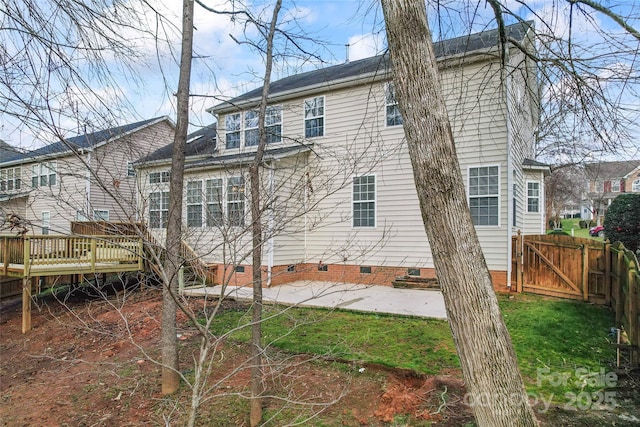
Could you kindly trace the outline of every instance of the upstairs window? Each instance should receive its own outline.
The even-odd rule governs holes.
[[[168,171],[164,171],[160,172],[151,172],[149,175],[149,183],[152,184],[166,183],[169,182],[170,178],[170,172]]]
[[[57,179],[57,161],[51,161],[32,165],[32,188],[52,186],[56,185]]]
[[[0,191],[6,191],[21,190],[21,167],[16,167],[14,168],[9,168],[0,170]]]
[[[469,168],[469,206],[474,225],[486,226],[499,224],[499,170],[498,166],[491,166],[489,167],[477,167]]]
[[[640,178],[635,180],[634,180],[632,184],[632,192],[640,192]]]
[[[396,100],[395,93],[395,87],[392,81],[386,84],[385,93],[386,115],[386,125],[389,127],[402,125],[403,121],[400,112],[399,107]]]
[[[621,185],[620,180],[615,180],[612,182],[611,191],[614,192],[620,192],[621,188]]]
[[[187,183],[187,192],[186,196],[187,210],[187,227],[202,227],[202,181],[193,181]]]
[[[259,143],[259,134],[258,127],[259,117],[259,113],[257,110],[245,111],[245,122],[244,120],[245,128],[245,146],[257,146]]]
[[[540,208],[540,184],[537,182],[527,182],[527,212],[532,213],[538,213]]]
[[[304,120],[305,136],[306,138],[319,137],[324,135],[324,96],[307,99],[304,102]]]
[[[279,105],[267,107],[265,121],[265,125],[267,141],[266,140],[267,144],[278,143],[282,141],[282,106]]]
[[[228,179],[227,186],[227,215],[229,226],[236,226],[240,227],[245,225],[245,185],[243,177],[233,177]]]
[[[230,114],[225,117],[225,128],[226,148],[229,149],[240,148],[241,122],[241,116],[240,112],[235,114]]]
[[[353,182],[353,227],[375,227],[376,223],[376,200],[375,175],[354,177]]]
[[[94,221],[109,221],[109,210],[103,209],[96,209],[94,210],[93,211],[93,217]]]

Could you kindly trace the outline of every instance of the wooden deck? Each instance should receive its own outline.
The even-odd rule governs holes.
[[[22,278],[23,310],[23,333],[31,329],[31,295],[35,278],[50,276],[79,275],[130,272],[143,270],[143,239],[135,236],[48,236],[0,236],[0,276]]]

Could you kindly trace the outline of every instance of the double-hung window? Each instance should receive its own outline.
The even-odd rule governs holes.
[[[304,119],[305,137],[308,138],[323,136],[324,134],[324,96],[320,96],[304,100]]]
[[[187,205],[187,227],[202,227],[202,194],[203,196],[202,187],[202,180],[192,181],[187,183],[187,195],[186,199]]]
[[[94,221],[109,221],[109,210],[105,209],[94,209],[93,212],[93,217]]]
[[[395,95],[395,88],[393,82],[386,83],[385,92],[386,118],[386,124],[388,127],[402,125],[402,117],[400,113],[399,107]]]
[[[229,114],[225,116],[225,130],[226,148],[229,149],[240,148],[241,130],[241,113],[236,113],[234,114]]]
[[[376,227],[376,200],[375,175],[364,176],[354,177],[353,182],[353,227]]]
[[[267,144],[278,143],[282,141],[282,107],[283,106],[279,105],[267,107],[265,119],[266,141]]]
[[[151,228],[167,228],[169,197],[169,191],[159,191],[150,193],[149,204],[149,223]]]
[[[210,179],[206,181],[206,227],[214,227],[221,226],[223,222],[223,180],[218,178],[219,179]]]
[[[4,191],[21,190],[21,167],[16,167],[14,168],[9,168],[0,170],[0,191]]]
[[[57,177],[57,161],[51,161],[32,165],[32,188],[41,187],[52,186],[56,185]]]
[[[482,226],[499,224],[499,166],[489,166],[487,167],[475,167],[469,168],[469,206],[474,225],[478,225]]]
[[[612,183],[611,191],[614,192],[620,192],[621,188],[621,184],[620,180],[613,180]]]
[[[259,112],[256,110],[245,111],[244,116],[245,120],[244,121],[245,129],[244,133],[245,137],[245,146],[257,146],[259,143],[259,133],[258,128],[259,116]]]
[[[43,235],[49,235],[50,233],[50,224],[51,216],[50,211],[42,211],[41,214],[41,231]]]
[[[640,192],[640,178],[635,180],[634,180],[632,184],[632,192]]]
[[[532,213],[538,213],[540,208],[540,184],[537,182],[527,182],[527,212]]]
[[[245,214],[245,185],[243,177],[230,177],[227,182],[227,212],[228,224],[231,226],[244,226],[245,222],[244,218]]]

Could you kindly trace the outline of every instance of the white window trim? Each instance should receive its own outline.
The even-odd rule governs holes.
[[[169,183],[170,179],[170,170],[160,170],[162,171],[157,171],[149,172],[148,179],[148,183],[151,185],[157,186],[157,185]],[[153,174],[153,176],[158,175],[158,182],[152,182],[151,178],[152,176]]]
[[[350,189],[351,199],[351,228],[357,230],[361,230],[365,229],[372,230],[377,229],[378,221],[377,219],[378,215],[378,206],[377,202],[378,182],[377,174],[369,173],[370,174],[357,175],[353,175],[352,177]],[[353,222],[354,222],[355,210],[354,204],[358,202],[364,202],[362,201],[355,201],[353,195],[353,189],[355,177],[356,178],[368,177],[373,175],[374,179],[374,199],[365,201],[374,203],[374,226],[355,226]]]
[[[541,204],[541,187],[542,187],[539,181],[531,180],[527,180],[526,182],[525,180],[526,192],[526,213],[529,214],[540,214],[542,209]],[[538,196],[534,197],[533,196],[529,196],[529,183],[533,183],[538,185]],[[538,199],[538,210],[536,211],[530,211],[529,208],[529,199],[535,199],[533,198]]]
[[[21,166],[12,167],[6,168],[0,170],[0,191],[12,192],[17,191],[22,189],[23,182],[22,181],[22,170]],[[10,178],[10,170],[12,174]],[[15,186],[17,182],[19,185]],[[11,185],[8,184],[11,183]]]
[[[167,195],[167,205],[168,203],[169,191],[164,189],[157,189],[150,192],[149,195],[148,219],[149,228],[154,229],[159,229],[159,230],[168,228],[166,226],[162,227],[162,213],[164,210],[162,204],[163,194],[166,193]],[[159,208],[151,210],[151,196],[156,193],[160,193]],[[155,211],[159,212],[159,226],[154,228],[151,222],[151,212]],[[167,207],[167,216],[168,214],[168,205]]]
[[[57,161],[53,160],[55,161],[50,161],[32,164],[32,177],[31,184],[32,188],[49,187],[58,185]],[[42,177],[46,177],[47,181],[47,185],[42,185],[41,183]],[[51,184],[51,176],[55,176],[55,184]],[[35,187],[33,184],[33,178],[37,178]]]
[[[203,185],[204,181],[201,179],[195,179],[187,182],[186,197],[185,203],[186,207],[186,214],[185,216],[187,228],[201,228],[205,226],[204,219],[204,209],[205,203],[203,203],[205,198],[203,191]],[[189,206],[200,206],[200,225],[190,225],[189,222]],[[199,202],[190,202],[189,188],[190,184],[195,184],[199,184]]]
[[[224,142],[224,146],[225,150],[237,150],[243,147],[244,137],[243,132],[244,134],[244,111],[239,111],[227,114],[226,114],[224,118],[225,122],[224,123],[224,133],[225,137]],[[239,128],[232,131],[227,129],[227,119],[231,116],[235,115],[239,115]],[[227,135],[230,133],[235,133],[238,132],[239,136],[238,147],[232,147],[230,148],[226,145],[228,144],[227,139]]]
[[[44,235],[50,235],[51,233],[51,215],[50,211],[41,211],[41,234]],[[47,216],[46,220],[45,218],[45,213]],[[46,233],[45,231],[46,228]]]
[[[303,130],[302,132],[305,140],[306,139],[321,138],[327,136],[327,122],[326,118],[327,104],[325,95],[321,95],[317,96],[312,96],[304,99],[302,103],[302,108]],[[320,116],[315,116],[308,118],[305,116],[306,110],[306,101],[311,99],[315,99],[318,98],[323,98],[323,114]],[[323,132],[321,136],[317,136],[307,137],[306,134],[306,120],[311,119],[320,118],[321,116],[323,119]]]
[[[226,197],[225,190],[225,179],[221,177],[214,178],[209,178],[205,179],[204,184],[204,195],[203,199],[204,215],[203,227],[210,228],[215,228],[222,227],[224,223],[225,215],[225,201]],[[218,224],[209,225],[209,205],[215,205],[219,205],[221,214],[220,223]],[[220,181],[220,192],[218,201],[210,200],[208,194],[209,182],[214,181]]]
[[[467,198],[467,202],[470,208],[470,201],[472,197],[470,194],[470,188],[469,184],[470,180],[470,170],[472,169],[486,167],[498,167],[498,194],[489,196],[484,195],[482,196],[473,196],[474,198],[479,197],[497,197],[498,201],[498,221],[497,225],[474,225],[474,227],[484,229],[497,229],[502,227],[502,190],[502,183],[501,166],[498,164],[479,164],[475,165],[470,165],[467,167],[466,186]]]
[[[224,215],[225,213],[226,224],[224,225],[231,227],[245,227],[247,223],[246,219],[247,215],[247,201],[246,197],[247,185],[247,181],[243,175],[237,175],[226,178],[226,182],[224,182],[226,191],[225,192],[224,208],[225,208]],[[243,190],[240,194],[246,195],[240,200],[229,201],[229,181],[236,178],[241,178],[242,180]],[[229,204],[243,204],[241,225],[231,224],[231,217],[229,214]]]
[[[397,106],[399,109],[398,103],[396,98],[394,104],[389,104],[387,101],[387,94],[390,87],[394,87],[394,99],[395,97],[395,87],[394,82],[390,81],[385,83],[384,88],[384,120],[385,128],[395,129],[402,128],[402,123],[393,125],[389,125],[387,119],[387,108],[391,106]],[[401,120],[403,120],[401,115],[400,114]]]

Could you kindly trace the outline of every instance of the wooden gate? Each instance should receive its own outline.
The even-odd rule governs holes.
[[[519,235],[513,239],[512,268],[512,283],[516,283],[516,291],[589,301],[599,303],[608,303],[610,296],[609,287],[607,281],[609,274],[605,253],[606,247],[604,243],[595,240],[562,235]]]

